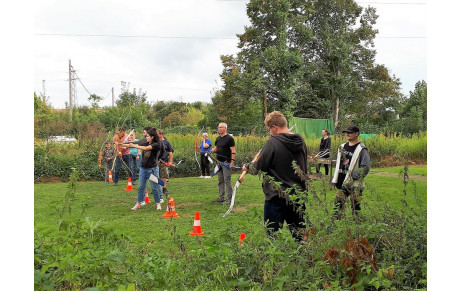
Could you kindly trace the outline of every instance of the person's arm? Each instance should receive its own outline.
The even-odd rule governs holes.
[[[370,157],[367,148],[363,148],[360,155],[359,160],[359,168],[355,171],[352,174],[352,178],[353,180],[357,180],[361,178],[363,178],[369,173],[370,167]]]
[[[259,152],[250,163],[245,165],[246,170],[247,169],[248,173],[252,175],[256,175],[259,171],[267,172],[269,168],[272,154],[273,152],[271,148],[271,143],[267,142]]]
[[[231,160],[230,167],[233,168],[235,163],[236,155],[236,150],[235,146],[231,146],[233,147],[230,147],[231,153]]]
[[[204,140],[203,141],[203,148],[209,148],[211,146],[210,141],[208,144],[208,139]]]
[[[152,146],[151,145],[143,146],[142,146],[135,144],[129,143],[131,144],[127,144],[127,147],[132,148],[136,148],[142,151],[149,150],[153,149],[152,148]]]

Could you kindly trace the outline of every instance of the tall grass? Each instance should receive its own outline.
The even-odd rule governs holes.
[[[71,144],[46,143],[35,139],[35,180],[37,181],[45,177],[60,177],[65,180],[70,175],[72,167],[78,169],[84,179],[103,179],[103,172],[97,167],[97,158],[100,148],[106,138],[105,136],[88,141]],[[377,135],[367,139],[360,140],[368,147],[371,159],[371,167],[391,166],[409,164],[425,164],[427,159],[427,133],[414,135],[410,138],[395,135],[391,136]],[[184,160],[180,166],[170,168],[171,175],[181,176],[192,176],[201,174],[195,156],[195,141],[198,134],[190,134],[184,135],[172,133],[166,133],[166,137],[174,149],[174,161]],[[251,161],[254,156],[263,146],[268,139],[268,135],[264,137],[248,135],[243,136],[234,136],[236,149],[236,166]],[[331,154],[334,157],[340,144],[347,141],[342,134],[332,136]],[[308,154],[312,155],[318,152],[320,139],[305,139],[307,146]],[[214,145],[217,135],[209,133],[209,137]],[[122,170],[122,179],[127,177],[128,171]],[[199,162],[199,148],[196,155]],[[201,134],[198,141],[198,147],[201,140]]]

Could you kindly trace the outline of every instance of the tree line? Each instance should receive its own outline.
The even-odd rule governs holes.
[[[124,90],[118,97],[116,107],[99,108],[98,103],[102,98],[94,94],[88,98],[92,105],[75,108],[72,124],[66,122],[65,113],[53,109],[35,95],[35,116],[42,116],[35,120],[36,137],[51,134],[42,125],[51,125],[54,131],[80,132],[83,125],[98,122],[95,130],[113,130],[124,116],[128,116],[125,127],[134,128],[150,125],[177,132],[184,131],[191,127],[203,127],[214,128],[219,121],[227,122],[230,129],[240,133],[262,133],[264,129],[263,122],[266,112],[280,110],[288,117],[334,119],[334,128],[339,129],[351,123],[358,124],[365,133],[400,133],[407,135],[426,130],[427,114],[427,85],[425,81],[418,81],[406,99],[401,92],[401,83],[395,75],[391,76],[385,65],[375,63],[374,39],[378,32],[374,27],[378,17],[376,9],[370,6],[363,8],[354,1],[330,0],[251,0],[247,5],[246,13],[251,23],[238,36],[239,42],[237,55],[221,55],[223,69],[220,75],[224,86],[214,92],[211,103],[196,102],[192,103],[159,101],[155,103],[147,102],[147,92]]]

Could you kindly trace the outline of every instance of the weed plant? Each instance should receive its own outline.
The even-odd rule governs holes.
[[[35,289],[42,290],[151,290],[362,290],[410,290],[426,288],[427,236],[426,181],[414,179],[409,167],[386,170],[386,177],[372,172],[366,178],[367,185],[362,201],[362,209],[359,220],[352,215],[348,204],[342,220],[331,220],[335,192],[326,181],[309,181],[308,194],[299,196],[307,202],[308,221],[303,243],[297,244],[285,226],[275,237],[267,237],[263,223],[263,196],[258,177],[248,176],[237,192],[236,206],[230,215],[222,218],[227,207],[210,203],[216,197],[217,185],[213,179],[183,178],[172,179],[168,188],[174,195],[179,218],[165,219],[153,207],[145,206],[137,211],[128,210],[135,200],[135,193],[98,182],[79,182],[76,172],[71,175],[67,190],[64,183],[35,185],[35,206],[34,261]],[[201,212],[201,224],[206,236],[194,237],[187,235],[192,229],[194,211]],[[237,242],[240,232],[245,232],[247,236],[242,245]]]

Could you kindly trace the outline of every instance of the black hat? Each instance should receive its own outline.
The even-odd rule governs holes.
[[[348,127],[346,127],[348,128],[342,131],[344,133],[351,133],[360,132],[359,128],[357,126],[351,125]]]

